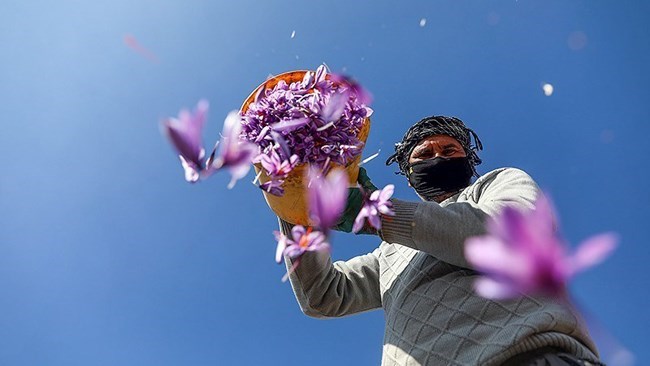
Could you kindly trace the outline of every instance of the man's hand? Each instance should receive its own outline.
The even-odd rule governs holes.
[[[355,220],[363,205],[365,195],[368,195],[378,189],[371,181],[364,168],[360,167],[359,169],[358,182],[362,188],[355,187],[349,188],[348,197],[345,209],[338,223],[332,228],[335,230],[350,233],[352,229]],[[361,231],[356,234],[369,234],[376,235],[378,231],[366,223]]]

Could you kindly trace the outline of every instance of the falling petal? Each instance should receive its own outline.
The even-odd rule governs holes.
[[[362,165],[367,163],[379,156],[381,150],[378,150],[378,152],[364,159],[360,162],[359,166],[363,166]]]
[[[158,63],[159,61],[158,57],[152,52],[140,44],[136,38],[132,35],[128,34],[124,36],[124,43],[130,48],[134,51],[150,61],[155,62],[153,63]]]
[[[182,155],[179,155],[180,160],[185,173],[185,177],[186,181],[193,183],[195,183],[199,178],[199,172],[197,168],[193,163],[189,163],[184,159]]]
[[[167,137],[169,141],[181,157],[181,163],[185,171],[186,180],[193,183],[199,179],[198,175],[203,166],[203,160],[205,153],[202,143],[202,133],[209,107],[208,102],[204,100],[200,100],[193,114],[186,110],[181,110],[177,118],[169,118],[162,123],[161,127],[163,132]]]
[[[619,238],[614,234],[610,233],[606,233],[591,237],[583,242],[578,248],[571,259],[573,273],[578,272],[602,262],[615,248]]]
[[[488,274],[497,273],[500,278],[530,278],[532,270],[531,264],[525,256],[521,253],[515,252],[502,241],[495,237],[489,236],[474,237],[467,240],[465,244],[465,256],[468,262],[472,263],[477,270]]]
[[[291,34],[291,39],[293,39],[295,37],[296,33],[296,32],[294,29]]]
[[[241,128],[241,117],[237,111],[232,111],[227,115],[222,132],[222,137],[219,143],[219,149],[214,158],[208,159],[213,162],[209,167],[210,171],[215,171],[226,168],[231,173],[231,180],[228,185],[229,190],[234,186],[236,181],[246,176],[250,169],[252,160],[258,154],[258,148],[255,144],[245,141],[240,138]]]
[[[419,25],[420,27],[424,27],[426,25],[427,21],[427,19],[426,18],[422,18],[421,20],[420,18]]]
[[[278,244],[276,248],[276,252],[275,259],[277,263],[281,263],[283,258],[282,257],[284,251],[286,247],[286,239],[284,236],[280,237],[279,238],[277,234],[276,236],[276,240],[278,241]]]
[[[543,84],[542,88],[545,95],[546,96],[550,96],[553,94],[554,90],[554,89],[553,85],[549,83],[544,83],[546,84]]]
[[[570,33],[567,39],[567,44],[570,49],[574,51],[578,51],[584,49],[587,44],[588,39],[586,34],[582,31],[575,31]]]
[[[481,284],[477,286],[481,294],[492,298],[503,297],[520,293],[528,294],[543,293],[547,295],[556,296],[565,292],[568,280],[578,271],[602,261],[613,249],[617,238],[611,234],[600,235],[586,241],[573,256],[568,255],[562,239],[558,236],[552,206],[544,195],[540,195],[533,210],[520,211],[506,206],[499,215],[490,220],[487,226],[488,235],[468,239],[465,244],[465,258],[475,269],[484,274]]]
[[[317,168],[311,167],[307,175],[308,183],[308,197],[310,216],[320,229],[326,231],[335,225],[345,207],[348,193],[348,177],[346,172],[341,169],[332,170],[324,179]]]
[[[491,299],[501,299],[510,298],[518,294],[514,291],[512,287],[506,284],[499,282],[487,277],[482,277],[477,279],[474,283],[474,287],[477,293],[481,296]]]

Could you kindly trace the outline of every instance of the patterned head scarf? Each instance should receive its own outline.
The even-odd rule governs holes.
[[[483,148],[482,144],[476,133],[470,129],[459,119],[455,117],[437,116],[430,116],[419,121],[409,128],[401,141],[395,144],[395,153],[387,159],[386,164],[387,165],[397,162],[401,171],[395,173],[406,175],[410,155],[415,146],[423,139],[435,135],[446,135],[454,138],[461,144],[467,156],[474,175],[478,177],[475,167],[483,161],[477,156],[477,151]],[[473,137],[474,145],[472,145],[471,137]]]

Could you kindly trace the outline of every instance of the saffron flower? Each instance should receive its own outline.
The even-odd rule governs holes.
[[[363,144],[357,137],[367,117],[372,114],[372,110],[358,98],[355,92],[359,87],[344,78],[328,77],[326,66],[320,66],[315,72],[311,71],[306,72],[302,80],[289,83],[281,80],[272,88],[261,87],[256,94],[253,101],[242,116],[242,135],[246,140],[259,146],[260,154],[266,155],[268,159],[256,158],[257,161],[267,161],[265,169],[269,176],[277,175],[266,167],[278,168],[282,164],[292,167],[297,164],[306,163],[328,170],[330,162],[345,166],[361,153]],[[280,178],[266,184],[264,188],[267,192],[282,194]],[[281,146],[280,162],[276,161],[277,145]],[[295,156],[296,162],[290,161]]]
[[[466,241],[465,254],[467,261],[484,275],[475,283],[475,289],[479,295],[487,298],[498,299],[515,297],[522,294],[540,294],[559,296],[565,291],[567,281],[577,273],[602,261],[612,252],[617,242],[616,234],[608,233],[595,236],[583,242],[573,254],[568,254],[563,240],[557,235],[554,222],[554,217],[550,202],[542,196],[535,202],[535,209],[531,211],[519,211],[511,207],[506,207],[499,216],[487,222],[488,235],[470,238]]]
[[[380,190],[376,190],[369,195],[364,201],[363,205],[354,222],[352,230],[355,234],[363,228],[366,218],[371,226],[378,230],[381,230],[381,219],[380,214],[392,216],[396,214],[392,209],[392,202],[389,200],[394,192],[394,185],[390,184]]]
[[[271,194],[278,196],[283,195],[284,191],[282,187],[282,184],[287,177],[289,173],[294,168],[298,161],[297,155],[293,155],[287,159],[282,159],[276,149],[272,149],[270,154],[262,154],[258,156],[259,161],[271,179],[271,180],[260,185],[260,188]]]
[[[235,186],[236,181],[246,176],[250,169],[252,160],[258,151],[258,147],[254,144],[240,138],[241,130],[241,117],[237,111],[232,111],[227,116],[224,122],[221,140],[216,144],[212,153],[206,163],[207,169],[206,175],[212,174],[213,172],[224,168],[228,169],[232,177],[228,187],[230,189]],[[217,155],[217,148],[219,145],[219,152]]]
[[[164,121],[162,125],[162,130],[179,155],[180,160],[185,172],[185,179],[189,182],[193,183],[199,180],[201,172],[203,168],[203,159],[205,155],[205,150],[202,143],[202,132],[209,107],[207,100],[200,100],[196,108],[193,113],[183,108],[179,113],[178,118],[169,118]]]
[[[335,169],[330,172],[327,177],[323,177],[325,173],[314,167],[310,167],[307,184],[308,188],[308,197],[310,217],[317,227],[325,233],[336,224],[345,207],[348,193],[348,176],[344,169]]]
[[[291,238],[277,231],[274,232],[278,244],[276,250],[276,262],[281,263],[284,256],[294,259],[292,270],[285,275],[282,280],[284,282],[288,279],[289,275],[298,267],[301,256],[305,253],[311,251],[330,251],[330,246],[326,239],[326,237],[322,232],[314,230],[310,227],[308,228],[299,225],[292,227],[291,234]]]

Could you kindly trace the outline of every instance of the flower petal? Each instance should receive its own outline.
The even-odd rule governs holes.
[[[514,297],[519,294],[518,289],[517,289],[509,284],[502,282],[496,281],[488,277],[481,277],[476,279],[474,283],[474,287],[476,291],[480,296],[491,299],[505,299]]]
[[[272,125],[272,130],[280,132],[288,132],[303,126],[310,122],[310,118],[304,117],[302,118],[298,118],[290,120],[286,120],[278,122]]]
[[[363,207],[355,219],[352,229],[352,232],[357,233],[362,229],[365,223],[365,219],[367,216],[367,208]]]
[[[309,171],[307,178],[309,206],[310,214],[311,218],[320,229],[326,231],[335,225],[345,207],[347,196],[348,177],[346,172],[341,169],[334,169],[328,174],[326,178],[322,178],[320,170],[312,166]]]
[[[276,249],[275,259],[277,263],[281,263],[283,258],[283,253],[286,248],[286,237],[283,236],[278,242]]]
[[[393,184],[388,184],[390,185],[387,185],[380,191],[378,199],[381,202],[385,202],[389,200],[392,196],[394,192],[394,188],[395,188]]]
[[[577,249],[570,260],[570,273],[573,274],[595,265],[599,263],[609,256],[616,246],[618,241],[617,234],[609,233],[594,236],[584,241]]]
[[[471,237],[466,241],[464,250],[466,259],[476,270],[486,273],[496,278],[506,278],[528,282],[533,275],[533,267],[530,261],[524,254],[514,250],[498,238],[493,236],[486,235],[486,236]]]

